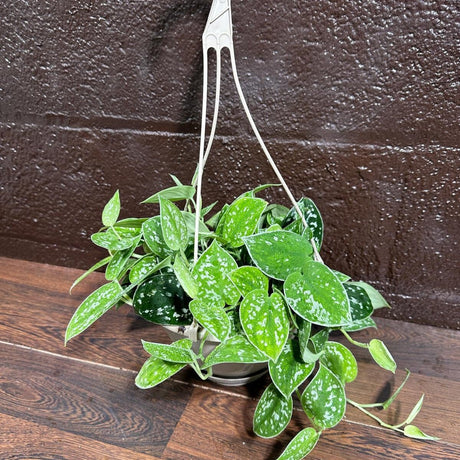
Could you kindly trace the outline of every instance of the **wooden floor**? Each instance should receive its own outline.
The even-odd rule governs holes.
[[[288,441],[307,422],[302,410],[296,410],[286,433],[276,439],[263,440],[254,436],[251,430],[253,410],[266,382],[233,389],[202,382],[186,370],[153,390],[138,390],[134,384],[135,375],[147,356],[142,349],[140,340],[167,341],[161,329],[138,319],[127,306],[109,312],[85,333],[64,347],[63,340],[66,324],[82,299],[103,280],[100,273],[79,285],[71,297],[68,293],[69,286],[81,272],[77,270],[0,258],[0,459],[101,459],[242,460],[275,459]],[[408,459],[460,459],[459,413],[460,389],[460,332],[380,319],[378,331],[357,333],[354,337],[364,341],[372,335],[383,339],[397,360],[399,367],[395,377],[372,364],[365,350],[353,348],[358,357],[360,372],[358,379],[346,388],[349,397],[359,402],[374,402],[388,394],[404,378],[404,368],[410,368],[413,373],[404,391],[388,413],[378,414],[391,423],[406,416],[421,394],[425,393],[425,405],[414,423],[428,433],[441,438],[440,442],[425,442],[409,439],[383,429],[351,407],[347,409],[346,419],[336,427],[325,432],[309,458],[325,460]]]

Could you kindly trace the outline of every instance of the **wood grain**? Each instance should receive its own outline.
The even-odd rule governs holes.
[[[67,290],[82,271],[40,264],[0,258],[0,422],[3,431],[0,440],[0,458],[81,459],[89,458],[216,460],[274,459],[297,431],[308,423],[297,402],[292,423],[279,438],[268,440],[258,438],[252,432],[252,418],[257,400],[268,382],[268,377],[244,387],[224,388],[198,379],[190,369],[183,371],[154,389],[143,391],[136,389],[133,378],[148,355],[142,350],[141,339],[163,342],[169,341],[163,329],[140,320],[128,306],[110,310],[94,325],[64,347],[63,338],[67,323],[80,302],[105,280],[102,274],[96,274],[77,288],[71,297]],[[453,459],[460,458],[457,423],[458,411],[456,402],[460,393],[460,332],[378,318],[379,329],[354,333],[355,340],[366,342],[375,337],[384,340],[399,365],[396,375],[377,367],[367,351],[353,346],[338,334],[332,338],[345,344],[357,355],[359,369],[358,379],[347,386],[347,396],[359,402],[383,401],[403,380],[405,366],[413,373],[404,390],[389,410],[374,412],[389,423],[401,422],[424,392],[424,408],[414,423],[428,433],[442,438],[442,442],[426,443],[409,439],[382,429],[373,421],[352,407],[348,407],[345,421],[324,433],[310,459]]]

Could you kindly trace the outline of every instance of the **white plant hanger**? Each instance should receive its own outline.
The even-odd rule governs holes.
[[[199,159],[197,171],[193,181],[197,188],[194,246],[194,260],[197,261],[198,257],[199,231],[200,215],[202,207],[202,183],[204,167],[209,156],[214,138],[217,124],[220,98],[221,76],[221,53],[224,48],[229,48],[233,77],[239,97],[251,127],[269,163],[306,228],[306,222],[297,202],[281,174],[266,146],[257,128],[250,112],[240,84],[237,71],[233,41],[233,32],[231,6],[231,0],[213,0],[209,16],[202,36],[203,56],[203,89],[202,112]],[[208,81],[208,50],[213,48],[216,52],[216,82],[214,112],[209,138],[205,149]],[[319,255],[313,242],[315,257],[320,259]]]

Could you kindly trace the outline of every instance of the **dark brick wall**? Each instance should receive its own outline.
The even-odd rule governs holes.
[[[457,1],[311,1],[233,0],[236,53],[241,81],[258,127],[296,196],[308,195],[316,201],[326,221],[325,258],[328,263],[358,279],[367,279],[383,291],[394,306],[388,316],[458,329],[459,319],[458,204],[459,139],[458,118],[459,7]],[[200,0],[52,1],[3,0],[0,5],[0,255],[84,268],[91,264],[102,254],[90,244],[89,235],[98,229],[101,209],[116,188],[120,188],[125,215],[147,215],[150,209],[137,203],[169,183],[169,171],[189,181],[197,158],[201,95],[201,36],[211,1]],[[248,187],[275,180],[256,143],[239,105],[225,54],[221,114],[216,145],[207,168],[205,188],[210,200],[233,198]],[[284,195],[276,189],[270,196],[286,203]]]

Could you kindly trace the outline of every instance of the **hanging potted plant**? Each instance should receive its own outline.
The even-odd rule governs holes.
[[[279,458],[292,460],[301,459],[313,449],[322,431],[338,424],[344,416],[347,402],[370,415],[384,426],[414,438],[433,439],[411,424],[423,403],[423,395],[403,424],[388,425],[367,411],[366,407],[346,398],[345,385],[357,377],[357,364],[352,352],[342,344],[333,340],[333,334],[341,333],[353,344],[368,349],[376,364],[394,373],[397,365],[382,340],[374,339],[367,343],[358,343],[349,335],[354,331],[376,326],[372,318],[374,311],[388,306],[383,297],[369,284],[356,280],[325,265],[320,255],[323,238],[323,220],[315,204],[308,198],[295,200],[264,144],[251,117],[238,81],[233,50],[230,1],[214,0],[203,38],[205,62],[203,112],[200,152],[197,170],[189,186],[173,175],[174,185],[147,198],[144,202],[159,204],[159,215],[119,220],[120,198],[118,190],[102,211],[102,229],[91,237],[95,244],[108,250],[109,255],[91,268],[76,281],[75,285],[92,272],[105,266],[106,283],[87,297],[78,308],[69,323],[65,335],[66,342],[81,333],[112,307],[126,302],[145,320],[166,327],[172,341],[171,345],[143,341],[144,350],[150,355],[136,377],[136,385],[141,388],[151,388],[163,382],[187,366],[192,367],[199,377],[230,385],[246,383],[268,372],[271,381],[261,397],[254,414],[254,432],[262,437],[274,437],[281,433],[291,420],[294,396],[298,398],[311,424],[296,435]],[[223,47],[229,48],[235,82],[243,106],[261,147],[292,203],[291,207],[270,203],[260,197],[262,191],[273,184],[258,186],[216,210],[215,203],[202,206],[201,186],[204,167],[211,148],[218,114],[220,87],[220,52]],[[218,73],[214,116],[209,140],[205,148],[206,96],[207,90],[207,51],[210,47],[216,49]],[[400,391],[402,385],[388,401],[373,406],[388,407]]]

